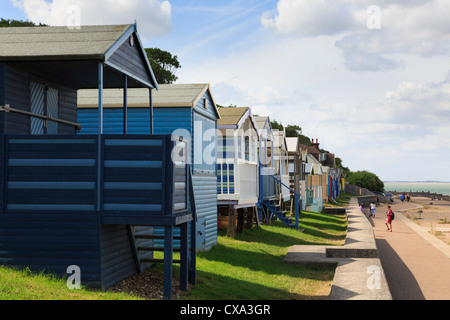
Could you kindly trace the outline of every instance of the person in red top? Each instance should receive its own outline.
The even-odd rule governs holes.
[[[392,232],[392,221],[393,211],[391,210],[391,206],[388,205],[387,207],[388,211],[387,213],[387,217],[385,221],[385,224],[387,228],[387,232],[388,231]]]

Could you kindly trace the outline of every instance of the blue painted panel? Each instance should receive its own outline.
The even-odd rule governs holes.
[[[5,64],[5,104],[9,104],[11,108],[15,108],[27,111],[30,111],[29,80],[29,75],[23,71],[22,71],[7,64]],[[5,113],[5,134],[22,134],[30,132],[30,121],[29,117],[23,115],[12,113]]]
[[[7,193],[6,209],[13,211],[31,211],[35,212],[56,211],[84,211],[95,212],[96,163],[94,150],[96,146],[95,139],[49,139],[26,139],[12,138],[7,140],[8,147],[6,175],[6,187]],[[71,158],[75,153],[78,158]]]
[[[206,222],[206,227],[201,246],[196,250],[203,250],[217,243],[217,197],[215,160],[213,163],[203,168],[212,171],[209,173],[203,172],[197,177],[194,173],[194,194],[196,201],[197,210],[202,216]],[[154,134],[171,134],[178,129],[180,133],[192,135],[194,131],[193,126],[194,121],[192,108],[154,108]],[[149,134],[150,115],[148,108],[128,108],[128,132],[131,134]],[[104,108],[104,133],[123,133],[123,110],[120,108]],[[78,111],[78,122],[83,125],[81,133],[86,134],[93,134],[97,133],[97,109],[88,109],[80,108]],[[203,138],[203,134],[207,129],[216,128],[216,122],[211,120],[205,121],[200,113],[196,113],[196,118],[202,121],[202,129],[200,133],[201,140]],[[155,234],[164,234],[164,228],[155,228]],[[156,240],[155,245],[163,246],[163,241]],[[194,152],[194,147],[191,143],[191,162]],[[135,172],[140,176],[146,176],[145,172]],[[175,228],[175,235],[179,234],[178,228]],[[178,242],[174,242],[175,247],[179,246]],[[211,117],[213,118],[212,108],[211,110]],[[208,106],[212,107],[212,101]]]
[[[213,100],[209,92],[210,91],[206,91],[202,98],[200,98],[194,108],[195,112],[199,113],[200,114],[205,118],[216,121],[218,120],[218,116],[216,111],[214,107]],[[207,100],[206,104],[205,100]]]
[[[71,265],[78,265],[82,272],[82,280],[84,284],[98,284],[101,280],[100,267],[99,224],[97,215],[77,212],[71,213],[60,211],[54,214],[49,213],[43,214],[30,214],[20,213],[0,215],[0,261],[6,265],[23,268],[27,266],[32,270],[39,271],[44,270],[60,276],[67,276],[67,268]]]
[[[126,225],[102,225],[100,233],[101,235],[101,260],[102,282],[103,287],[107,288],[128,277],[136,273],[136,265],[133,253],[133,249],[128,230]]]
[[[125,41],[114,53],[108,60],[107,62],[133,75],[146,82],[151,84],[153,81],[151,76],[147,68],[147,58],[144,54],[137,39],[135,34],[131,35],[134,39],[131,43],[129,40]]]
[[[216,155],[217,122],[206,118],[196,112],[194,115],[194,130],[193,153],[193,162],[194,174],[198,173],[215,175]]]
[[[190,108],[154,108],[154,134],[172,134],[175,129],[185,129],[191,132],[191,115]],[[128,108],[128,134],[150,134],[150,113],[148,108]],[[105,134],[119,134],[123,133],[123,110],[120,108],[105,108],[103,113],[104,119],[104,127],[103,129]],[[78,109],[78,121],[82,126],[81,134],[97,134],[98,120],[98,109]]]

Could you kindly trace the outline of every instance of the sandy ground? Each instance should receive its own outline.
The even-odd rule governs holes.
[[[431,233],[448,244],[450,244],[450,201],[440,200],[435,200],[423,197],[412,197],[410,203],[404,202],[405,203],[396,205],[396,207],[403,211],[403,215],[423,227],[429,228]],[[404,206],[406,210],[404,212],[401,207]]]

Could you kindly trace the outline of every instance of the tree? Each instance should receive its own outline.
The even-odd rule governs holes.
[[[343,166],[342,161],[342,159],[338,157],[335,157],[335,164],[336,168],[338,168],[342,169],[343,172],[346,177],[350,172],[350,169],[347,167]]]
[[[9,19],[0,18],[0,27],[28,27],[47,26],[44,24],[39,23],[39,25],[36,24],[30,21],[26,21]]]
[[[284,128],[282,124],[277,122],[278,121],[274,120],[271,123],[272,129],[274,130],[278,130],[282,131]]]
[[[286,127],[286,137],[297,137],[301,135],[302,131],[301,127],[300,127],[297,125],[289,125],[287,126]]]
[[[174,56],[169,52],[162,50],[158,48],[146,48],[145,51],[148,58],[157,81],[160,84],[171,84],[179,78],[175,74],[177,69],[181,68],[181,66],[176,55]]]
[[[355,172],[349,172],[346,178],[346,181],[353,185],[368,189],[371,191],[375,191],[382,192],[384,191],[384,184],[378,177],[378,176],[370,172],[366,171],[359,171]]]

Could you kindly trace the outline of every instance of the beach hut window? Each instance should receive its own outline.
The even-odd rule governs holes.
[[[218,139],[218,158],[223,159],[228,159],[226,158],[234,159],[234,137],[228,136],[219,136]]]
[[[245,138],[245,160],[248,161],[250,160],[250,138],[251,137],[247,136]]]
[[[252,135],[251,142],[252,142],[251,147],[251,152],[252,152],[251,156],[251,160],[252,162],[256,162],[257,148],[257,146],[256,137]]]
[[[243,138],[241,132],[239,135],[238,133],[237,140],[237,144],[238,158],[240,159],[244,158],[242,156],[242,140]]]

